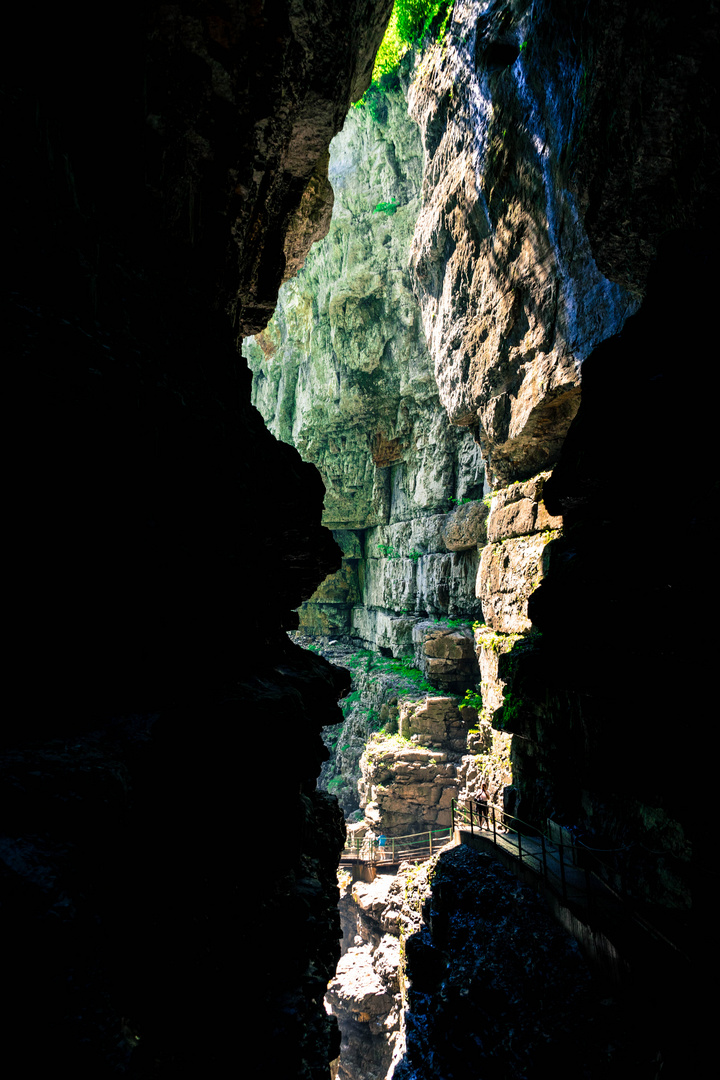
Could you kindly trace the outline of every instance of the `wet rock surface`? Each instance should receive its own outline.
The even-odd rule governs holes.
[[[370,885],[345,879],[340,891],[345,953],[327,998],[343,1032],[339,1076],[375,1080],[400,1078],[495,1077],[542,1077],[550,1072],[564,1078],[654,1075],[658,1064],[654,1043],[632,1033],[632,1009],[589,970],[575,942],[558,926],[540,897],[509,874],[489,856],[462,845],[419,865],[403,864],[394,878],[381,875]]]
[[[423,903],[423,922],[416,933],[406,938],[407,1009],[404,1026],[405,1051],[394,1062],[393,1080],[493,1077],[602,1077],[642,1075],[644,1053],[652,1069],[653,1046],[633,1046],[628,1022],[617,1000],[590,973],[576,943],[561,930],[537,895],[519,883],[489,857],[464,846],[440,855]]]

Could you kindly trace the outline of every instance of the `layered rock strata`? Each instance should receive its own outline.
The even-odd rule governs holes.
[[[511,759],[512,735],[494,729],[488,720],[478,718],[468,732],[466,752],[461,759],[457,773],[459,786],[458,801],[464,808],[476,812],[482,786],[486,786],[488,803],[503,811],[507,808],[511,813],[515,808],[515,794]],[[474,722],[471,715],[469,721]]]
[[[428,679],[437,685],[463,691],[477,682],[477,662],[471,628],[453,628],[434,622],[414,623],[415,649],[415,666],[368,650],[359,650],[339,642],[319,646],[314,639],[296,635],[296,639],[307,644],[333,663],[348,669],[352,677],[352,690],[341,702],[344,719],[343,725],[324,730],[323,736],[330,758],[324,763],[319,780],[320,786],[336,795],[346,816],[350,817],[359,810],[360,757],[370,736],[379,730],[389,734],[398,733],[403,703],[436,694],[435,687]]]
[[[5,723],[8,843],[3,846],[5,1022],[30,1074],[191,1076],[222,1072],[235,1050],[235,896],[228,852],[235,850],[237,762],[227,749],[238,737],[249,760],[262,760],[270,734],[277,743],[277,797],[268,804],[265,778],[244,794],[286,844],[283,865],[258,844],[252,937],[269,945],[248,1025],[265,1048],[267,1075],[322,1076],[335,1047],[316,1000],[333,955],[330,870],[342,831],[331,802],[312,791],[322,757],[319,727],[337,719],[334,700],[343,683],[326,665],[293,649],[279,630],[340,556],[318,524],[323,490],[311,470],[262,431],[232,339],[261,330],[282,280],[327,218],[324,151],[352,95],[366,79],[390,4],[317,5],[296,0],[267,6],[128,5],[94,11],[91,43],[83,14],[13,8],[5,34],[14,47],[4,68],[6,117],[11,350],[32,382],[16,395],[22,436],[12,568],[22,596],[10,615],[14,714]],[[658,487],[680,493],[688,509],[680,542],[693,552],[710,550],[707,358],[713,355],[706,312],[713,311],[717,138],[713,83],[718,34],[714,4],[630,6],[603,0],[580,6],[540,0],[531,6],[459,3],[445,48],[451,75],[433,58],[418,105],[434,188],[447,187],[446,210],[429,199],[416,247],[425,321],[438,309],[439,389],[456,422],[473,426],[478,409],[496,484],[533,475],[559,459],[557,486],[547,505],[573,528],[551,551],[550,572],[526,607],[544,636],[520,657],[505,715],[528,743],[519,763],[528,813],[540,821],[551,811],[633,856],[622,875],[655,913],[682,914],[688,905],[686,817],[660,730],[675,726],[668,672],[710,671],[707,588],[657,541]],[[684,1075],[688,1022],[675,1014],[690,997],[676,970],[658,981],[668,1055],[639,1063],[634,1074]],[[664,231],[684,229],[661,257],[653,300],[637,321],[587,360],[582,411],[559,454],[578,397],[575,365],[635,304]],[[406,426],[368,432],[382,500],[395,497]],[[416,989],[454,1003],[467,988],[441,978],[447,955],[431,951]],[[476,1062],[496,1032],[462,1024],[464,1060]],[[696,678],[675,695],[691,718],[706,715]],[[452,497],[478,500],[481,471],[475,458]],[[248,571],[263,551],[262,595],[248,604]],[[633,299],[594,276],[580,220],[600,269]],[[369,326],[375,314],[371,278],[367,318],[350,311],[347,326]],[[469,147],[477,130],[482,177]],[[418,1044],[423,1067],[436,1040]],[[441,152],[448,117],[456,130]]]
[[[466,746],[470,719],[451,698],[429,697],[423,702],[401,704],[398,736],[376,736],[368,745],[360,761],[362,777],[358,787],[366,824],[377,833],[390,837],[405,836],[435,829],[449,828],[452,821],[451,803],[458,795],[457,769]]]
[[[474,617],[480,614],[472,586],[477,570],[477,544],[483,533],[484,472],[479,449],[468,432],[451,427],[440,404],[407,264],[409,249],[420,205],[422,149],[416,124],[408,117],[404,94],[398,89],[384,95],[382,111],[352,110],[331,148],[329,173],[336,197],[329,237],[315,247],[298,276],[282,288],[277,311],[266,331],[245,343],[244,350],[253,374],[253,400],[273,432],[318,466],[326,486],[324,519],[343,549],[343,567],[300,610],[300,626],[304,633],[327,637],[351,636],[367,647],[390,647],[395,655],[411,655],[413,622],[426,616]],[[472,503],[476,513],[456,513],[461,503]]]
[[[473,630],[480,677],[479,689],[482,699],[482,718],[504,730],[507,711],[511,708],[511,673],[518,655],[533,647],[537,634],[529,614],[531,597],[547,575],[553,542],[562,534],[562,516],[548,514],[543,497],[544,487],[551,474],[548,470],[524,482],[518,481],[493,493],[487,525],[488,542],[482,550],[475,590],[483,606],[484,622]]]

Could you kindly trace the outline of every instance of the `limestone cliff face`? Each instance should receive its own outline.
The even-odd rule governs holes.
[[[364,810],[364,824],[356,830],[363,836],[368,828],[387,837],[406,836],[431,830],[449,828],[452,823],[452,800],[466,803],[479,797],[481,781],[487,782],[490,800],[499,806],[503,804],[503,792],[511,780],[509,755],[510,735],[492,730],[488,720],[479,718],[477,709],[469,706],[458,707],[456,698],[430,696],[422,701],[405,701],[400,704],[398,736],[374,735],[360,759],[361,780],[358,785],[361,806]]]
[[[320,522],[323,487],[315,471],[262,427],[235,339],[262,331],[284,279],[327,225],[330,197],[324,174],[329,139],[368,77],[390,2],[129,3],[94,10],[90,38],[84,13],[13,7],[5,34],[14,47],[3,70],[6,116],[10,356],[26,381],[12,400],[22,415],[11,565],[19,600],[10,613],[14,712],[2,728],[6,835],[2,845],[5,1018],[28,1073],[142,1077],[220,1074],[235,1052],[238,1005],[229,995],[240,962],[251,958],[255,992],[242,1017],[264,1049],[267,1076],[323,1077],[338,1041],[319,999],[338,950],[333,871],[343,832],[334,802],[314,789],[325,751],[319,729],[337,722],[343,676],[292,645],[283,630],[341,554]],[[398,165],[397,147],[419,162],[418,140],[390,136],[352,213],[364,230],[359,248],[343,240],[326,301],[333,322],[317,381],[328,402],[346,404],[323,469],[340,477],[343,436],[354,455],[347,473],[360,513],[333,492],[331,525],[343,533],[346,568],[314,612],[369,611],[392,649],[415,651],[415,622],[393,635],[402,610],[355,603],[369,581],[383,579],[416,615],[478,611],[470,583],[481,560],[483,469],[471,432],[476,419],[495,487],[513,487],[560,461],[542,501],[573,530],[539,551],[539,511],[505,495],[486,568],[488,610],[510,644],[515,623],[527,619],[520,653],[489,649],[486,667],[520,747],[517,763],[529,815],[541,820],[550,810],[632,856],[629,877],[639,899],[668,916],[687,907],[688,844],[668,744],[656,736],[681,709],[696,718],[708,711],[693,687],[710,667],[708,649],[690,657],[686,638],[704,641],[708,588],[657,540],[659,489],[681,492],[688,512],[682,535],[693,555],[710,547],[707,358],[714,355],[703,323],[717,296],[707,222],[716,220],[716,99],[710,92],[718,50],[715,5],[536,2],[458,6],[443,55],[431,55],[415,96],[428,182]],[[242,923],[265,950],[236,945],[238,773],[245,760],[263,761],[269,740],[278,747],[272,784],[258,772],[241,796],[285,850],[279,867],[273,843],[254,848],[256,890]],[[652,303],[587,360],[581,409],[560,451],[577,399],[577,361],[620,325],[643,291],[659,236],[673,226],[697,231],[664,249]],[[467,985],[441,986],[445,943],[426,949],[425,988],[455,1002]],[[409,295],[418,287],[429,352],[424,352]],[[393,239],[415,202],[420,231]],[[387,247],[390,286],[369,261]],[[634,732],[628,755],[617,757],[617,733]],[[408,359],[390,368],[385,402],[383,357]],[[416,282],[402,273],[410,243]],[[518,541],[501,566],[500,541]],[[681,614],[690,632],[665,630]],[[390,328],[388,309],[400,311],[402,328]],[[451,515],[450,497],[474,504]],[[663,998],[677,1010],[676,979]],[[268,352],[283,338],[269,330]]]
[[[409,92],[409,106],[422,131],[425,160],[421,210],[412,245],[412,266],[441,400],[453,423],[476,428],[494,486],[529,477],[554,462],[579,400],[579,365],[597,343],[620,327],[637,302],[597,269],[571,184],[574,145],[581,124],[583,59],[573,40],[573,28],[552,20],[541,4],[457,0],[448,41],[429,51]]]
[[[610,345],[642,302],[659,239],[671,227],[700,225],[716,192],[711,164],[718,145],[710,104],[709,64],[715,37],[709,3],[682,20],[668,3],[630,12],[611,0],[597,0],[580,10],[560,2],[457,2],[446,40],[417,60],[406,95],[422,141],[422,179],[413,172],[414,232],[395,251],[409,258],[410,278],[403,277],[400,338],[408,345],[410,292],[419,300],[423,334],[413,327],[417,350],[389,348],[400,385],[412,386],[417,431],[428,423],[447,477],[446,444],[466,428],[483,450],[483,490],[494,489],[488,518],[475,486],[456,486],[452,497],[470,499],[453,511],[425,495],[431,485],[405,482],[404,476],[424,476],[421,453],[411,465],[406,428],[392,423],[398,399],[391,373],[387,401],[373,391],[351,397],[373,462],[361,485],[356,443],[345,457],[343,377],[332,391],[332,365],[326,363],[316,381],[324,405],[310,427],[333,435],[324,450],[302,430],[309,408],[304,391],[294,391],[284,436],[325,457],[328,521],[343,524],[344,568],[302,612],[306,627],[319,634],[353,634],[364,642],[411,655],[423,614],[483,614],[476,642],[486,719],[517,734],[515,754],[524,812],[540,820],[552,814],[622,843],[627,830],[649,850],[665,850],[677,872],[660,868],[671,905],[686,895],[684,879],[688,848],[683,829],[670,820],[651,765],[640,784],[651,801],[623,811],[633,772],[610,762],[600,713],[613,711],[602,691],[601,664],[584,655],[582,641],[593,640],[592,655],[607,655],[600,623],[557,585],[574,620],[562,633],[550,609],[556,580],[594,581],[590,567],[574,578],[576,542],[562,533],[564,515],[600,564],[619,543],[603,529],[604,548],[590,541],[591,530],[609,513],[620,537],[623,516],[598,509],[595,488],[612,504],[633,468],[648,472],[648,454],[662,455],[662,421],[691,439],[656,385],[647,390],[657,421],[643,421],[650,451],[631,434],[634,422],[613,399],[608,375],[601,396],[609,417],[623,417],[621,432],[593,427],[597,447],[617,441],[612,480],[581,438],[567,436],[580,402],[583,364],[591,372],[614,353]],[[368,248],[378,249],[376,214],[362,218],[359,247],[337,234],[338,266],[354,282],[353,250],[359,252],[358,286],[338,285],[345,320],[354,287],[359,306],[352,317],[374,358],[391,331],[387,310],[374,307],[375,321],[360,316],[394,278],[393,264],[370,270]],[[302,377],[255,352],[256,399],[274,424],[282,419],[273,402]],[[355,118],[364,146],[385,146],[403,111],[399,96],[389,96],[387,130],[366,115]],[[327,334],[324,357],[340,342],[354,356],[330,299],[302,340]],[[408,186],[379,186],[372,198],[400,208],[386,220],[401,223]],[[350,461],[351,495],[362,514],[356,520],[339,504],[335,479]],[[538,633],[534,611],[566,645],[575,662],[570,669]],[[570,490],[546,500],[557,461],[561,459]],[[654,528],[630,498],[622,502],[637,532]],[[670,360],[659,329],[650,340],[662,373]],[[597,769],[601,761],[614,795],[609,809]],[[266,354],[290,339],[279,322]],[[623,400],[625,375],[614,367],[615,393]],[[422,356],[422,394],[411,360]],[[334,427],[329,402],[334,393],[341,419]],[[607,598],[614,594],[613,579],[601,574]],[[437,421],[439,402],[455,432]],[[412,160],[417,169],[417,143],[407,134]],[[632,583],[617,565],[616,577],[632,592]],[[639,374],[627,381],[639,402]],[[349,171],[337,178],[338,189],[347,192]],[[606,705],[580,700],[582,688]],[[669,296],[661,327],[675,307]],[[647,348],[628,330],[639,353]],[[634,625],[645,623],[635,606]],[[688,260],[680,243],[679,266]]]
[[[329,236],[313,249],[299,275],[281,289],[278,308],[267,329],[244,345],[253,375],[253,399],[273,432],[318,466],[326,486],[324,522],[334,530],[345,554],[343,572],[329,580],[301,612],[301,628],[322,635],[351,634],[366,643],[391,647],[395,655],[412,653],[412,622],[423,615],[479,615],[474,589],[481,518],[449,544],[444,539],[456,502],[479,500],[485,487],[480,451],[469,432],[451,427],[440,403],[408,267],[410,245],[420,207],[423,157],[417,126],[408,115],[403,92],[388,92],[380,111],[352,110],[331,148],[329,175],[336,195]]]
[[[341,874],[339,907],[343,934],[343,955],[327,991],[326,1003],[338,1020],[341,1036],[341,1050],[337,1068],[337,1080],[354,1080],[361,1076],[368,1080],[385,1080],[400,1033],[403,1004],[402,999],[401,953],[402,881],[392,876],[380,875],[371,883],[352,881],[349,874]]]
[[[366,823],[378,834],[382,833],[389,837],[406,836],[428,830],[448,828],[451,824],[451,803],[458,793],[457,769],[467,743],[467,734],[470,720],[451,698],[429,697],[422,703],[403,703],[400,708],[399,735],[394,737],[380,736],[369,744],[360,762],[362,778],[359,788]]]
[[[680,264],[692,280],[706,259],[692,234],[657,244],[664,231],[699,225],[715,190],[710,160],[717,151],[717,131],[708,114],[712,5],[698,5],[686,22],[664,4],[640,13],[603,1],[576,12],[561,4],[458,3],[446,47],[429,52],[409,92],[409,107],[421,126],[425,156],[423,204],[412,245],[412,266],[440,395],[454,424],[476,425],[494,495],[476,584],[486,626],[476,633],[486,716],[516,734],[514,760],[523,816],[560,816],[612,848],[631,843],[637,894],[646,903],[678,909],[686,905],[687,836],[661,789],[662,766],[655,751],[642,750],[637,717],[664,712],[654,692],[647,696],[639,687],[663,682],[657,657],[673,650],[659,643],[659,581],[677,591],[680,582],[653,559],[643,572],[629,571],[630,551],[611,557],[622,535],[653,532],[652,514],[619,493],[630,468],[644,475],[673,414],[668,386],[678,298],[690,287],[677,279]],[[611,648],[602,612],[607,602],[629,632],[626,618],[656,645],[642,647],[641,675],[616,698],[606,687]],[[637,767],[612,760],[612,714],[635,730]],[[604,459],[599,402],[614,421],[612,464]],[[612,600],[622,582],[622,596],[647,596],[644,613],[634,600],[622,615]],[[658,258],[645,313],[635,314],[648,286],[648,268]],[[591,417],[572,424],[582,391]],[[556,483],[547,472],[559,459],[564,465]],[[692,326],[687,341],[703,341],[702,327]],[[622,357],[632,375],[620,377]]]

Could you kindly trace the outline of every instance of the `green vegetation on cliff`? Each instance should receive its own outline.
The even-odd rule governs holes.
[[[352,690],[340,703],[344,718],[344,724],[323,729],[323,739],[331,757],[323,766],[319,785],[337,796],[346,815],[350,815],[358,806],[359,761],[370,739],[397,737],[399,708],[402,701],[417,701],[438,691],[410,661],[387,657],[367,649],[354,650],[338,645],[320,650],[326,658],[348,669],[352,675]]]
[[[395,0],[392,15],[375,60],[371,85],[355,107],[368,106],[374,116],[377,111],[377,97],[386,89],[397,84],[397,75],[400,64],[404,56],[412,46],[421,44],[426,40],[442,40],[451,17],[454,0]]]

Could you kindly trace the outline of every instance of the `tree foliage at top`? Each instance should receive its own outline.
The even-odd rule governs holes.
[[[449,23],[454,0],[395,0],[392,15],[377,54],[370,88],[359,102],[358,106],[368,103],[396,74],[403,57],[410,47],[420,44],[427,38],[441,40]]]

